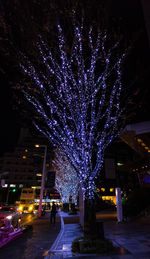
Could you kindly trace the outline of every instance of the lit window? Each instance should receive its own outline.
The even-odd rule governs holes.
[[[43,175],[39,173],[37,174],[35,175],[37,176],[41,176]]]
[[[146,146],[144,148],[147,150],[150,148]]]
[[[10,187],[16,187],[16,185],[14,184],[10,184]]]
[[[150,149],[148,151],[150,154]]]
[[[101,191],[104,192],[105,192],[105,188],[101,188]]]
[[[38,148],[41,146],[38,144],[36,144],[35,147]]]
[[[145,143],[141,143],[141,144],[144,148],[146,145]]]
[[[142,141],[139,137],[137,140],[139,143],[142,142]]]
[[[28,158],[24,155],[24,156],[21,157],[24,159]]]
[[[110,188],[110,192],[113,192],[114,190],[114,188]]]
[[[2,188],[4,188],[8,187],[8,184],[4,184],[6,185],[2,185]]]
[[[100,190],[101,189],[97,188],[97,192],[100,192]]]
[[[117,166],[122,166],[124,164],[119,162],[118,161]]]

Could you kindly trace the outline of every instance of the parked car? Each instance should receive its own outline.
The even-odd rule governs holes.
[[[1,247],[5,245],[17,237],[18,237],[23,233],[21,225],[21,216],[20,212],[17,211],[15,207],[9,206],[0,206],[0,247]]]

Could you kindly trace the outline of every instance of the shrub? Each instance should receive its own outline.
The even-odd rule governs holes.
[[[72,243],[72,252],[81,253],[85,254],[86,253],[106,253],[114,251],[115,248],[113,246],[111,241],[107,239],[89,239],[82,237],[78,237],[80,238],[76,238]]]
[[[85,237],[79,237],[75,239],[74,240],[72,243],[72,252],[76,252],[79,253],[80,251],[79,244],[79,240],[81,240]]]

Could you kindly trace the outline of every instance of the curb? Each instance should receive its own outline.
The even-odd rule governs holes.
[[[57,247],[59,242],[63,235],[64,231],[64,223],[63,218],[60,212],[59,213],[61,220],[61,229],[56,239],[48,251],[48,254],[43,258],[46,259],[50,259],[55,255],[51,255],[51,251],[57,250],[56,249]]]

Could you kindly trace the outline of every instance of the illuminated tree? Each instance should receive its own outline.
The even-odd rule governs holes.
[[[56,177],[55,184],[56,188],[59,192],[61,197],[62,202],[64,203],[68,203],[69,201],[69,193],[67,187],[68,182],[66,180],[64,177],[64,173],[60,171],[57,171],[56,173]]]
[[[118,46],[119,42],[112,44],[113,40],[108,37],[106,32],[96,31],[95,28],[83,26],[83,21],[80,26],[73,22],[73,31],[68,40],[63,31],[62,27],[58,24],[58,40],[56,43],[56,49],[50,49],[40,36],[37,44],[41,61],[34,65],[28,58],[24,56],[24,62],[21,66],[25,73],[31,80],[33,87],[29,84],[24,87],[23,92],[26,98],[38,114],[34,123],[37,129],[45,135],[57,148],[58,145],[62,152],[67,158],[77,174],[85,197],[85,232],[90,232],[95,234],[96,226],[96,220],[94,202],[94,198],[95,180],[100,172],[104,159],[104,153],[107,147],[119,133],[122,110],[120,101],[122,90],[121,76],[122,78],[121,67],[126,53],[120,53]]]
[[[75,203],[77,202],[78,190],[78,178],[76,172],[67,159],[67,158],[62,155],[60,151],[57,151],[56,154],[55,158],[53,161],[53,165],[56,170],[56,178],[55,182],[56,184],[56,188],[59,192],[61,195],[61,196],[63,203],[69,203],[69,198],[71,194],[72,198],[72,202]]]

